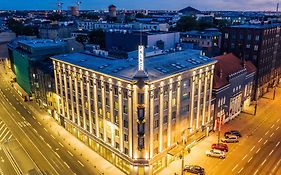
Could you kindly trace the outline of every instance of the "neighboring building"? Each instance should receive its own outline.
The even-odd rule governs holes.
[[[251,100],[254,96],[254,88],[256,68],[250,61],[244,61],[238,58],[231,53],[229,54],[223,55],[213,58],[218,61],[215,66],[213,88],[213,97],[215,98],[214,109],[214,120],[216,119],[215,125],[217,126],[218,119],[221,118],[221,122],[224,123],[234,118],[241,113],[242,110],[250,105]]]
[[[265,93],[279,82],[281,71],[281,43],[280,28],[281,24],[247,24],[243,25],[238,25],[227,27],[224,29],[222,37],[222,52],[233,53],[238,57],[247,61],[250,60],[257,68],[255,88],[256,98],[263,95]]]
[[[181,42],[180,41],[180,33],[178,32],[146,32],[129,31],[125,32],[106,32],[105,38],[106,48],[108,50],[114,50],[128,52],[134,51],[138,49],[138,45],[142,44],[147,47],[155,47],[155,46],[163,50],[166,50],[175,49],[176,45]]]
[[[79,6],[70,6],[69,9],[71,13],[72,16],[79,16]],[[79,2],[78,1],[78,3],[79,3]]]
[[[60,102],[56,118],[60,124],[99,154],[127,174],[155,174],[177,158],[183,147],[182,143],[191,143],[212,131],[213,122],[210,116],[212,95],[214,60],[205,56],[200,55],[200,51],[190,50],[170,53],[144,58],[144,46],[139,47],[139,62],[135,59],[116,59],[81,53],[52,56],[56,86],[56,90]]]
[[[16,34],[12,32],[8,31],[1,32],[0,30],[0,60],[5,59],[9,57],[8,52],[7,44],[16,37]]]
[[[178,11],[180,13],[184,15],[191,16],[196,16],[196,15],[201,13],[202,12],[192,7],[189,6],[185,8]]]
[[[218,29],[205,29],[207,30],[199,31],[190,31],[181,33],[181,40],[182,42],[193,43],[194,45],[194,49],[199,49],[203,51],[208,57],[212,57],[220,55],[221,43],[221,32],[218,31]]]
[[[139,30],[158,31],[168,31],[169,29],[169,24],[165,23],[141,23],[137,22],[131,23],[116,23],[100,22],[89,20],[85,20],[83,21],[77,21],[77,28],[80,30],[96,30],[100,29],[104,31],[109,31],[133,30]]]
[[[63,25],[46,25],[39,28],[39,38],[44,39],[58,39],[67,38],[71,37],[71,33],[76,30],[74,25],[65,26]]]
[[[112,19],[113,17],[117,17],[117,10],[116,12],[117,8],[115,5],[111,5],[108,7],[109,15]]]

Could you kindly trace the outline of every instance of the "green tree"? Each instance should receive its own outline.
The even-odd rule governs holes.
[[[105,32],[103,30],[99,29],[98,30],[94,30],[90,32],[89,37],[89,43],[96,44],[100,45],[101,48],[105,48]]]
[[[88,41],[88,37],[84,35],[79,35],[76,37],[76,41],[77,41],[83,44],[83,45]]]
[[[20,21],[15,20],[12,18],[11,18],[7,20],[7,25],[9,29],[16,33],[17,36],[20,35],[34,36],[38,36],[38,27],[30,26],[26,26]]]
[[[198,24],[195,18],[190,16],[185,16],[181,17],[178,21],[176,25],[176,28],[174,28],[178,31],[184,32],[187,31],[194,30],[198,28]]]

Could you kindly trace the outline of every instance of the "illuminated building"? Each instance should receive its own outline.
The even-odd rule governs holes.
[[[139,59],[117,59],[85,53],[77,53],[53,56],[54,72],[59,103],[59,109],[57,113],[57,120],[70,132],[107,160],[128,174],[154,174],[176,159],[174,155],[168,153],[178,147],[183,140],[187,142],[192,141],[189,136],[200,133],[204,135],[212,130],[213,120],[210,116],[214,65],[216,61],[205,56],[200,55],[200,51],[192,50],[170,52],[155,56],[144,58],[143,47],[139,46]]]

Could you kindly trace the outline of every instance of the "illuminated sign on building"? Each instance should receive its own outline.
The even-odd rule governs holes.
[[[144,71],[144,46],[140,45],[138,48],[138,70],[140,71]]]

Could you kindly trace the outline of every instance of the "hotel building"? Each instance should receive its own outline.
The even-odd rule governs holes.
[[[211,106],[214,65],[216,61],[200,54],[200,52],[193,50],[165,53],[161,55],[153,56],[144,59],[144,48],[140,45],[138,59],[116,59],[108,57],[103,57],[87,53],[77,53],[55,56],[51,58],[53,60],[56,89],[58,96],[59,106],[56,117],[60,124],[99,154],[127,174],[154,174],[171,163],[182,149],[179,149],[182,144],[186,145],[193,141],[193,135],[205,135],[212,129],[213,121],[210,114]]]

